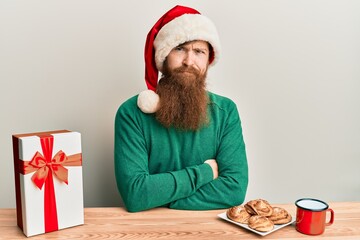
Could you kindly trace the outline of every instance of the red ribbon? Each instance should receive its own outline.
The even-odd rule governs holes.
[[[40,141],[43,154],[37,151],[30,161],[20,161],[20,173],[25,174],[35,172],[31,178],[35,185],[41,190],[45,184],[44,193],[44,210],[45,228],[45,232],[49,232],[58,230],[58,223],[56,201],[53,179],[53,175],[62,182],[68,184],[68,169],[63,166],[81,166],[82,156],[81,158],[81,153],[69,156],[68,156],[61,150],[56,153],[54,157],[52,157],[54,139],[52,135],[40,135]]]

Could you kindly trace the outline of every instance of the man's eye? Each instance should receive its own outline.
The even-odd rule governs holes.
[[[178,51],[182,51],[183,49],[183,47],[176,47],[175,50]]]
[[[198,54],[204,54],[205,52],[203,50],[197,49],[195,52]]]

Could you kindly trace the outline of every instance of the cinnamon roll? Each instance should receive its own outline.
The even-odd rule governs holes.
[[[268,217],[274,224],[284,224],[290,222],[292,219],[291,215],[284,209],[279,207],[273,207],[273,211],[272,215]]]
[[[244,205],[245,209],[252,215],[258,215],[267,217],[272,215],[273,211],[273,209],[272,207],[266,200],[262,199],[255,199],[257,200],[252,200],[248,202]]]
[[[227,217],[232,220],[240,223],[247,224],[250,217],[251,216],[246,210],[243,206],[239,205],[240,206],[235,206],[228,209],[226,213]]]
[[[253,229],[262,232],[266,232],[272,230],[274,227],[274,223],[266,217],[258,215],[254,215],[250,217],[248,222],[248,226]]]

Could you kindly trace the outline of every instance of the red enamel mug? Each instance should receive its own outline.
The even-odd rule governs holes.
[[[303,198],[296,201],[295,204],[297,206],[296,219],[296,230],[304,234],[311,235],[320,235],[325,231],[325,227],[333,224],[334,220],[334,211],[330,208],[329,208],[328,204],[320,200],[311,198]],[[330,219],[329,222],[326,222],[326,216],[329,211],[330,215]]]

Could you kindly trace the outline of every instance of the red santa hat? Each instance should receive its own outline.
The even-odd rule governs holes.
[[[159,97],[156,93],[156,89],[158,81],[158,71],[162,72],[164,61],[172,49],[188,41],[199,40],[207,41],[212,47],[212,52],[210,53],[209,66],[214,65],[220,57],[220,43],[215,25],[212,23],[210,19],[202,15],[196,10],[188,7],[180,6],[175,6],[166,13],[157,21],[148,34],[145,47],[145,80],[148,89],[139,94],[137,103],[139,108],[145,113],[153,113],[157,111],[159,103]]]

